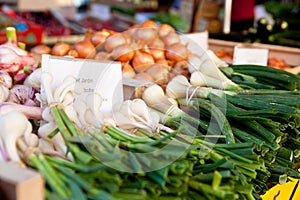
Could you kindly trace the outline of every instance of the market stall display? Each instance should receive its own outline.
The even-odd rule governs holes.
[[[167,199],[257,199],[269,189],[269,184],[285,183],[290,177],[300,178],[296,165],[298,161],[300,145],[298,138],[300,125],[299,100],[299,76],[285,71],[269,67],[256,65],[229,65],[220,59],[210,50],[204,52],[200,55],[193,53],[182,43],[179,36],[172,27],[165,25],[158,26],[151,20],[135,26],[124,32],[105,31],[97,32],[98,40],[91,40],[97,33],[89,30],[84,39],[73,45],[58,43],[50,48],[43,46],[37,51],[17,53],[20,49],[17,45],[14,34],[7,34],[9,43],[0,47],[4,58],[16,57],[21,61],[16,64],[15,59],[2,59],[0,63],[4,79],[2,87],[5,91],[1,105],[1,127],[5,127],[1,133],[1,160],[6,161],[16,161],[38,170],[46,180],[45,194],[47,198],[98,199]],[[59,56],[72,56],[79,59],[97,59],[103,61],[122,61],[123,74],[124,78],[138,78],[153,83],[142,89],[140,94],[126,100],[116,108],[111,116],[104,116],[99,110],[103,99],[98,95],[92,99],[87,97],[86,101],[74,101],[74,86],[77,77],[69,77],[56,88],[52,88],[52,75],[41,71],[39,55],[46,52]],[[24,79],[16,81],[17,74],[25,74]],[[120,165],[121,171],[107,164]],[[18,119],[21,126],[11,126]],[[36,62],[23,62],[24,58],[31,61],[34,57]],[[160,153],[154,154],[165,147],[168,149]],[[14,134],[7,138],[7,131]],[[60,49],[54,51],[56,45],[60,45]],[[13,54],[8,53],[7,49],[12,50]],[[167,164],[163,161],[174,161]],[[146,154],[153,155],[147,158]],[[11,88],[16,88],[14,93]]]

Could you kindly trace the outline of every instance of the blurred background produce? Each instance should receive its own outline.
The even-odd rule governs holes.
[[[23,111],[32,126],[26,128],[34,134],[25,138],[19,146],[37,147],[37,136],[42,117],[47,126],[55,126],[55,130],[49,132],[51,138],[67,129],[58,119],[63,118],[73,135],[69,138],[67,146],[54,147],[60,152],[46,152],[66,159],[62,167],[58,163],[63,162],[47,155],[47,161],[54,169],[65,173],[46,175],[48,197],[65,196],[74,195],[74,191],[83,196],[89,194],[88,198],[97,198],[102,195],[106,197],[127,195],[131,198],[142,197],[149,198],[177,196],[186,197],[206,195],[210,199],[257,199],[275,185],[282,182],[289,181],[289,177],[299,178],[298,168],[300,147],[299,116],[299,58],[300,4],[298,0],[281,0],[251,1],[233,0],[230,31],[224,32],[226,17],[228,13],[226,0],[88,0],[48,1],[34,0],[1,1],[0,23],[1,105],[1,124],[7,124],[6,120],[15,120],[12,116],[2,114],[17,108]],[[168,116],[163,128],[169,127],[158,135],[142,131],[143,138],[138,139],[117,130],[112,126],[102,128],[107,135],[97,139],[101,148],[110,156],[118,148],[130,149],[136,152],[143,152],[161,147],[176,134],[168,129],[178,129],[177,119],[184,118],[188,134],[197,132],[197,140],[184,156],[168,168],[137,176],[113,170],[99,164],[82,145],[89,140],[78,141],[75,124],[69,121],[58,104],[52,105],[51,99],[39,96],[41,85],[49,86],[47,74],[41,81],[41,58],[43,54],[72,57],[82,59],[93,59],[105,62],[110,61],[121,61],[123,78],[149,82],[158,86],[146,95],[145,88],[134,95],[148,101],[147,106],[157,109],[151,100],[160,100],[165,103],[162,113],[168,115],[175,109],[180,115]],[[260,43],[280,54],[286,48],[284,56],[269,56],[267,66],[231,65],[234,57],[232,48],[211,50],[214,39],[241,43],[247,45]],[[202,141],[201,131],[206,131],[211,118],[215,119],[214,125],[219,125],[220,121],[226,121],[226,126],[221,136],[216,136],[213,128],[209,141],[217,138],[219,145],[209,156],[199,159],[198,155],[204,144],[211,148],[210,144]],[[192,52],[187,45],[182,43],[181,34],[208,33],[209,48],[199,52]],[[54,96],[66,104],[71,103],[69,89],[65,84],[60,85]],[[39,163],[43,158],[42,154],[34,152],[29,165],[42,171],[44,163]],[[225,103],[214,94],[225,95],[230,102],[228,108],[230,112],[224,113],[214,106]],[[202,123],[191,118],[199,109],[205,114]],[[179,110],[165,97],[164,92],[182,104]],[[101,167],[101,176],[110,181],[100,180],[93,174],[91,178],[86,172],[93,173]],[[70,190],[62,191],[60,186],[52,183],[55,178],[62,185],[71,185]],[[44,116],[50,113],[49,109],[59,112],[59,116]],[[10,156],[1,159],[8,160],[15,156],[18,161],[18,154],[10,152]],[[189,136],[175,139],[191,143]],[[232,17],[236,14],[246,14],[246,9],[248,16],[240,18]],[[128,164],[138,168],[140,163],[136,161]],[[76,162],[69,162],[67,156],[74,156]],[[47,104],[46,112],[40,106],[41,102]],[[81,123],[94,121],[87,117]],[[72,155],[67,155],[67,151],[70,146]],[[244,3],[245,8],[238,7],[239,3]],[[220,101],[211,102],[213,97]],[[293,64],[288,64],[293,56]],[[70,82],[74,83],[75,79],[70,78]],[[90,168],[84,169],[89,162]],[[75,177],[72,184],[70,177]],[[120,119],[118,126],[123,125]],[[91,115],[90,111],[83,114]],[[66,95],[60,98],[58,94]],[[107,139],[107,143],[100,143]]]

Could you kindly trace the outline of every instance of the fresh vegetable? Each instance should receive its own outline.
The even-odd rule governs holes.
[[[33,47],[30,51],[31,53],[36,54],[40,54],[38,55],[45,54],[49,54],[51,52],[51,48],[48,46],[43,44],[39,44],[39,45]]]
[[[68,54],[68,53],[71,49],[71,45],[68,44],[64,42],[57,42],[51,49],[51,54],[55,56],[64,56]]]
[[[167,85],[166,90],[166,94],[170,97],[176,99],[185,97],[187,101],[194,97],[208,98],[211,93],[213,93],[219,96],[223,96],[226,93],[233,95],[235,94],[234,92],[226,91],[220,90],[222,89],[207,87],[195,86],[191,85],[187,78],[185,76],[181,75],[176,75]]]
[[[26,88],[35,86],[39,92],[35,95],[43,107],[33,107],[6,102],[0,105],[1,118],[16,109],[22,109],[28,123],[38,119],[38,134],[33,134],[33,127],[28,126],[26,130],[16,141],[20,159],[43,174],[47,183],[46,191],[47,199],[55,198],[68,199],[160,199],[168,198],[177,199],[259,199],[259,195],[267,192],[269,183],[281,183],[288,181],[287,177],[300,178],[295,164],[298,160],[300,150],[299,135],[300,118],[299,113],[299,77],[288,73],[251,65],[237,66],[229,66],[208,51],[198,57],[176,41],[178,34],[169,39],[170,45],[166,45],[167,35],[175,32],[171,29],[160,33],[156,24],[149,21],[141,25],[133,27],[125,33],[114,33],[117,39],[113,39],[113,34],[97,47],[93,46],[98,55],[110,60],[122,58],[123,73],[127,76],[143,76],[156,83],[142,89],[140,99],[127,100],[115,107],[111,115],[103,115],[100,110],[103,100],[99,94],[89,94],[83,99],[74,99],[75,77],[68,76],[57,88],[53,88],[51,75],[45,72],[39,74],[37,69],[30,74],[36,81],[26,81]],[[155,47],[166,48],[171,46],[170,51],[180,47],[185,59],[177,60],[167,56],[167,51],[160,49],[165,55],[155,57],[151,50]],[[133,38],[129,33],[135,34],[136,29],[143,26],[149,28],[147,38],[141,42],[139,31]],[[138,68],[133,65],[133,60],[139,53],[143,53],[137,61],[145,66]],[[266,85],[263,81],[267,77],[256,72],[266,72],[271,79]],[[7,160],[6,148],[0,155],[0,159]],[[0,148],[4,149],[2,136]],[[90,31],[85,38],[91,39]],[[80,53],[72,47],[73,53]],[[40,91],[39,83],[44,90]],[[266,89],[258,89],[264,85]],[[6,124],[4,119],[0,121]]]
[[[9,90],[6,86],[2,85],[0,85],[0,102],[4,102],[8,99],[9,95]]]
[[[23,135],[24,135],[28,128],[29,130],[31,125],[30,123],[25,115],[17,111],[12,111],[5,114],[1,114],[0,119],[1,128],[0,132],[0,136],[9,158],[9,160],[14,161],[21,161],[20,157],[17,151],[17,140]],[[12,125],[12,124],[17,121],[19,125]]]
[[[135,70],[135,71],[139,72],[147,70],[149,67],[151,65],[155,63],[155,61],[152,55],[146,52],[138,50],[136,50],[135,54],[132,60],[132,65]]]
[[[29,119],[34,119],[38,120],[42,119],[42,115],[43,109],[37,106],[35,106],[23,105],[11,102],[3,102],[1,103],[0,104],[0,115],[5,114],[12,111],[17,111],[22,113]]]
[[[231,77],[232,80],[237,82],[238,84],[246,86],[252,88],[270,88],[288,90],[292,91],[299,88],[299,76],[286,71],[273,68],[265,66],[255,65],[233,65],[228,68],[220,68],[227,76]]]
[[[192,73],[190,79],[191,85],[195,86],[204,87],[212,87],[217,89],[232,90],[237,90],[241,88],[238,85],[234,84],[233,85],[231,81],[226,82],[228,81],[223,82],[218,79],[208,76],[204,74],[200,71],[196,71]]]
[[[12,87],[13,83],[12,77],[4,70],[0,70],[0,85],[2,85],[9,89]]]
[[[79,55],[75,57],[82,58],[94,58],[96,54],[96,50],[94,46],[91,42],[90,40],[84,40],[76,42],[73,46],[73,50],[75,50],[78,54]]]
[[[7,100],[9,102],[13,102],[18,104],[35,106],[39,106],[39,103],[36,101],[35,96],[35,95],[37,92],[35,89],[30,86],[23,85],[19,84],[16,84],[10,89],[9,96]]]
[[[0,69],[3,69],[12,75],[16,74],[17,72],[27,65],[31,66],[34,65],[35,61],[34,61],[33,57],[29,56],[27,51],[23,49],[18,47],[17,42],[16,33],[16,29],[13,27],[7,27],[6,30],[7,43],[0,45]]]

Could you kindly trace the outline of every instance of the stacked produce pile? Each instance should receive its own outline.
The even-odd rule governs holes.
[[[182,44],[180,34],[176,33],[174,28],[167,24],[162,24],[158,26],[154,21],[148,20],[138,25],[134,25],[126,31],[120,33],[104,29],[101,31],[95,31],[89,30],[86,34],[84,40],[76,42],[75,44],[71,45],[61,42],[56,43],[52,48],[44,45],[40,45],[36,46],[32,49],[32,53],[38,54],[47,53],[57,56],[63,56],[70,55],[77,58],[86,58],[100,60],[119,61],[122,63],[123,71],[123,76],[127,78],[134,78],[157,83],[164,86],[172,77],[178,74],[187,74],[188,60],[198,55],[190,54],[187,45]]]
[[[33,64],[18,64],[18,70],[12,72],[6,70],[17,63],[11,61],[1,60],[1,68],[9,73],[5,80],[14,77],[17,71],[24,71],[24,66],[30,66],[30,75],[19,85],[34,88],[35,105],[29,104],[21,105],[3,97],[0,109],[0,134],[1,160],[20,162],[41,172],[46,179],[46,198],[71,199],[221,199],[260,199],[260,195],[268,191],[268,184],[284,183],[289,177],[300,178],[296,165],[298,161],[300,146],[299,138],[300,116],[299,112],[300,100],[299,92],[300,77],[284,71],[263,66],[249,65],[228,66],[209,51],[199,56],[190,52],[178,39],[177,34],[171,29],[161,29],[174,36],[168,38],[175,42],[158,48],[150,48],[156,38],[150,43],[146,38],[160,32],[152,25],[145,29],[131,29],[123,33],[108,34],[101,44],[80,57],[95,58],[96,54],[104,54],[105,59],[122,61],[124,77],[126,77],[126,67],[130,66],[135,78],[142,72],[147,76],[154,76],[149,70],[155,65],[167,69],[166,76],[152,80],[154,84],[146,88],[140,95],[115,107],[109,116],[101,114],[102,97],[98,94],[87,95],[85,102],[74,98],[75,77],[68,77],[56,88],[52,87],[52,75],[42,71]],[[159,64],[159,60],[150,50],[161,50],[157,55],[163,56],[164,64]],[[78,53],[74,46],[61,55],[68,55],[72,49]],[[142,31],[140,38],[133,40],[132,34],[138,37],[138,30]],[[91,42],[91,37],[86,37],[85,44]],[[129,47],[128,40],[138,47]],[[141,59],[134,65],[136,56]],[[176,63],[181,63],[178,71]],[[39,91],[42,85],[44,92]],[[11,126],[17,122],[19,126]]]

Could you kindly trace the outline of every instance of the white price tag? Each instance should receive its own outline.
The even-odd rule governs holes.
[[[255,48],[239,47],[236,46],[234,49],[233,64],[250,64],[265,65],[266,67],[268,60],[268,53],[269,53],[268,49],[259,48]]]
[[[80,90],[82,93],[75,93],[74,98],[79,99],[85,101],[85,97],[89,94],[97,93],[101,96],[103,101],[100,110],[104,113],[102,114],[107,114],[112,111],[113,105],[121,103],[123,100],[123,93],[122,78],[121,63],[117,62],[105,62],[93,60],[85,59],[79,59],[64,57],[59,57],[47,55],[43,55],[42,60],[42,71],[46,71],[53,75],[53,79],[52,88],[57,88],[63,82],[66,77],[70,75],[76,78],[76,82],[74,90]]]
[[[200,57],[208,48],[208,33],[207,31],[203,31],[203,32],[192,33],[180,35],[181,41],[184,44],[188,44],[188,49],[195,54],[199,55]]]

